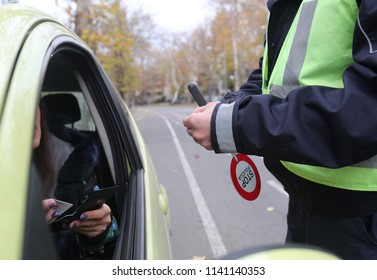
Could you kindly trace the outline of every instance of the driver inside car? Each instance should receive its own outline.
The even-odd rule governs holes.
[[[45,116],[46,109],[42,99],[37,109],[33,138],[33,157],[43,182],[43,192],[46,197],[43,201],[43,206],[46,212],[47,223],[60,214],[55,199],[66,201],[73,204],[75,208],[80,205],[85,196],[97,189],[95,168],[98,163],[99,150],[94,140],[78,131],[62,126],[60,130],[55,127],[52,134],[48,126]],[[79,219],[65,225],[63,230],[53,232],[56,248],[61,259],[111,259],[118,233],[118,228],[116,220],[108,204],[103,204],[100,208],[82,213]],[[64,156],[64,151],[69,153]],[[54,170],[58,166],[58,171]]]

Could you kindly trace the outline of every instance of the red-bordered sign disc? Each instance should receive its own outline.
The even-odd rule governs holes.
[[[255,200],[259,196],[261,188],[261,182],[259,173],[256,166],[252,160],[247,156],[242,154],[238,154],[233,156],[230,168],[231,177],[234,185],[238,193],[245,199],[250,201]]]

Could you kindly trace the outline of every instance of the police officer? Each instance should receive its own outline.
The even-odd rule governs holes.
[[[267,4],[270,12],[267,30],[264,56],[260,69],[253,71],[244,85],[235,93],[229,92],[221,102],[210,102],[185,118],[183,122],[189,134],[202,146],[217,153],[239,153],[262,156],[266,166],[281,183],[289,194],[289,206],[287,218],[288,228],[286,241],[318,246],[331,251],[344,259],[377,259],[377,25],[373,23],[377,17],[377,0],[269,0]]]

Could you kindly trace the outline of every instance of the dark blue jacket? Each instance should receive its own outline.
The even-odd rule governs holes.
[[[350,66],[343,72],[344,88],[333,88],[315,85],[297,89],[289,93],[287,98],[283,99],[270,95],[261,95],[261,69],[253,71],[237,93],[228,93],[221,103],[234,103],[232,118],[232,129],[236,152],[264,157],[267,167],[282,183],[293,182],[299,186],[296,191],[302,198],[303,203],[307,206],[328,214],[329,210],[337,215],[363,215],[377,211],[376,193],[345,191],[313,183],[291,174],[280,164],[281,160],[333,168],[337,168],[354,164],[370,158],[377,153],[377,2],[377,0],[363,0],[360,5],[358,18],[355,23],[353,49],[354,64]],[[268,57],[269,73],[271,73],[285,37],[300,4],[302,0],[269,0],[268,5],[270,16],[268,28]],[[211,123],[211,140],[216,153],[222,152],[219,147],[216,128],[218,105],[213,113]],[[309,120],[315,125],[308,127],[302,120]],[[316,147],[307,143],[317,143]]]
[[[364,0],[360,6],[359,21],[366,34],[360,29],[358,22],[355,22],[353,53],[355,63],[344,72],[343,77],[345,87],[341,89],[313,85],[309,87],[301,88],[292,91],[286,99],[281,99],[271,95],[261,95],[261,73],[259,69],[254,71],[236,94],[230,92],[222,102],[229,102],[229,99],[236,99],[234,114],[233,134],[238,153],[251,154],[299,163],[335,168],[346,166],[365,160],[377,154],[377,28],[376,24],[377,12],[377,0]],[[269,72],[271,72],[285,36],[299,5],[302,0],[277,0],[268,2],[270,10],[270,18],[268,34],[269,52]],[[319,125],[305,128],[305,134],[302,133],[303,119],[310,119]],[[216,152],[221,152],[217,143],[216,131],[212,132],[212,142]],[[319,143],[316,147],[307,144],[313,142]],[[286,138],[296,139],[287,144]],[[216,116],[214,113],[212,123]],[[246,123],[250,125],[240,125]]]

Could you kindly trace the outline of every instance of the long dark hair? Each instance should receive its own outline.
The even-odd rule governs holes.
[[[39,104],[41,115],[40,121],[41,123],[41,137],[40,144],[33,152],[33,159],[35,163],[40,175],[43,182],[43,194],[47,197],[50,191],[50,187],[56,182],[53,182],[54,178],[53,173],[54,175],[54,168],[49,140],[48,129],[47,123],[44,112],[45,112],[45,107],[42,101]]]

